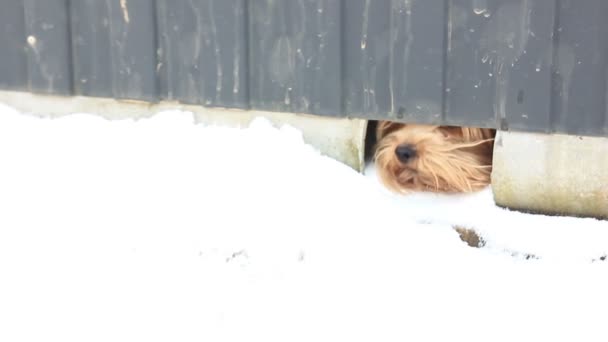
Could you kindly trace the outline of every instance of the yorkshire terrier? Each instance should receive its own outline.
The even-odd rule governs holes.
[[[416,191],[442,193],[454,193],[479,191],[489,185],[491,180],[493,144],[496,133],[495,129],[448,126],[413,124],[385,121],[379,121],[376,130],[376,143],[374,158],[380,180],[388,188],[396,192],[405,193]]]

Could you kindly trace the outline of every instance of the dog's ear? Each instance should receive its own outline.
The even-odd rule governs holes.
[[[486,139],[494,139],[496,135],[496,131],[495,129],[491,129],[483,128],[485,129],[481,129],[483,138]]]
[[[455,138],[459,139],[465,137],[466,133],[462,127],[454,126],[438,126],[438,131],[442,133],[445,138]]]
[[[481,128],[461,127],[461,133],[464,141],[469,142],[492,139],[495,137],[495,130],[491,129]]]
[[[376,140],[380,140],[389,134],[399,129],[405,125],[402,123],[395,122],[389,121],[379,121],[376,128]]]

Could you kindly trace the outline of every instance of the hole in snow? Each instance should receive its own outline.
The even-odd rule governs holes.
[[[478,248],[485,246],[485,241],[472,229],[466,228],[459,226],[452,227],[457,231],[459,235],[461,240],[466,243],[471,247]]]

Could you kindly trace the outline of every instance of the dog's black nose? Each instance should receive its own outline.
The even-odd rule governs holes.
[[[405,145],[400,145],[396,148],[395,152],[397,157],[402,163],[406,163],[407,162],[416,156],[416,150],[414,146],[409,144],[403,144]]]

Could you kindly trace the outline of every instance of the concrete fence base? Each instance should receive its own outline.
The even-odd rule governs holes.
[[[500,131],[496,138],[492,179],[492,187],[497,205],[517,210],[546,214],[608,218],[608,138],[588,137],[556,134],[552,135]],[[360,172],[364,169],[367,120],[361,119],[335,118],[301,114],[212,108],[168,102],[153,103],[88,97],[68,97],[39,95],[23,92],[0,91],[0,101],[23,112],[55,117],[77,113],[97,114],[108,119],[145,118],[166,110],[179,110],[191,112],[198,123],[243,127],[257,117],[264,117],[276,125],[289,124],[301,130],[305,141],[315,147],[323,154],[347,165]]]
[[[553,135],[507,132],[499,132],[496,138],[492,179],[492,187],[496,203],[501,206],[519,210],[556,215],[608,218],[608,138],[561,135],[557,134]]]
[[[342,118],[325,117],[302,114],[260,111],[249,111],[233,109],[213,108],[169,102],[151,103],[141,101],[119,100],[106,98],[36,95],[24,92],[0,91],[0,102],[15,108],[19,111],[43,116],[58,117],[75,113],[86,113],[95,114],[110,120],[148,118],[159,112],[167,110],[180,110],[193,113],[196,122],[202,124],[211,124],[224,125],[230,127],[244,127],[257,117],[263,117],[276,125],[288,124],[302,131],[304,140],[325,155],[341,162],[360,172],[364,169],[364,149],[367,120]]]

